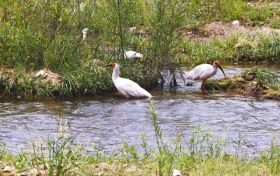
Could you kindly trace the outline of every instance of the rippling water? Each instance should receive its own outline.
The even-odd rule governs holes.
[[[131,144],[141,144],[141,138],[140,137],[143,132],[147,132],[147,139],[150,140],[154,135],[152,124],[152,118],[149,113],[151,105],[149,99],[127,99],[123,96],[117,93],[107,93],[96,97],[49,98],[31,99],[27,99],[7,97],[0,97],[0,141],[12,147],[12,151],[18,151],[21,145],[26,148],[26,142],[30,141],[30,132],[32,136],[36,135],[48,138],[56,134],[58,122],[56,116],[64,112],[64,118],[70,122],[72,135],[80,132],[77,138],[78,142],[83,142],[97,140],[96,144],[99,148],[103,147],[110,150],[114,149],[120,144],[122,139],[126,140]],[[228,138],[228,144],[238,141],[238,132],[244,135],[247,134],[245,138],[247,140],[244,147],[249,146],[250,151],[255,151],[259,148],[269,148],[273,134],[279,134],[280,126],[280,101],[274,100],[261,100],[255,97],[245,95],[237,91],[210,91],[203,93],[200,88],[200,82],[194,82],[194,86],[185,86],[183,81],[178,81],[178,85],[169,90],[169,85],[164,85],[163,91],[155,89],[148,92],[152,94],[159,121],[163,130],[163,135],[165,139],[173,140],[180,129],[184,131],[184,137],[187,141],[190,137],[189,132],[190,127],[195,127],[203,123],[206,130],[212,129],[212,133],[216,139],[221,138]],[[250,65],[230,65],[222,67],[228,77],[238,74],[246,68],[252,67]],[[265,66],[279,75],[279,66],[273,67],[269,65]],[[223,77],[222,71],[218,71],[215,79]],[[184,68],[182,69],[186,72],[189,70]],[[233,147],[229,145],[229,151]]]

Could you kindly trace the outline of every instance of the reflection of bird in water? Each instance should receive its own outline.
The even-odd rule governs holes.
[[[114,68],[112,76],[112,80],[113,80],[115,86],[119,92],[120,92],[128,98],[130,97],[128,96],[137,97],[146,97],[151,98],[152,96],[151,94],[144,89],[142,88],[136,83],[128,79],[122,78],[118,75],[120,75],[120,71],[119,66],[117,63],[113,63],[105,66],[103,67],[112,67]]]
[[[213,64],[213,66],[209,64],[202,64],[197,66],[186,75],[186,79],[198,80],[202,82],[201,88],[205,91],[205,87],[204,84],[205,80],[206,80],[213,76],[217,73],[217,67],[219,67],[223,73],[226,80],[226,76],[221,66],[219,61],[215,61]]]

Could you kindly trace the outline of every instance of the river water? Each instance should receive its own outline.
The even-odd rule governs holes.
[[[150,100],[144,98],[138,99],[127,99],[118,93],[105,93],[95,97],[84,96],[65,98],[45,98],[31,99],[8,97],[0,97],[0,143],[3,142],[10,146],[12,151],[19,151],[21,147],[26,148],[31,139],[38,139],[38,135],[44,138],[51,138],[56,135],[58,122],[57,118],[63,111],[64,117],[71,124],[71,135],[80,132],[76,138],[79,143],[93,141],[98,148],[105,148],[108,150],[116,149],[124,138],[129,144],[141,144],[141,133],[146,132],[146,137],[149,141],[154,137],[154,133],[152,123],[152,117],[149,113],[151,107]],[[155,88],[149,91],[153,96],[154,105],[157,111],[158,121],[161,126],[163,131],[163,138],[167,140],[173,140],[180,131],[183,130],[183,143],[190,138],[190,127],[195,127],[203,123],[205,130],[212,130],[215,139],[226,138],[228,145],[228,150],[234,151],[232,144],[236,143],[238,139],[238,133],[245,135],[246,142],[243,147],[251,153],[256,151],[260,148],[269,148],[271,140],[274,134],[279,135],[280,129],[280,101],[276,100],[265,100],[255,97],[243,94],[237,91],[212,91],[202,92],[200,88],[201,82],[194,82],[194,86],[186,86],[183,81],[178,80],[178,86],[173,87],[171,91],[168,84],[165,84],[162,90]],[[231,65],[222,66],[228,78],[241,73],[244,69],[251,68],[253,64]],[[267,65],[264,67],[279,75],[280,66]],[[224,77],[220,69],[217,74],[213,77],[215,79]],[[190,69],[182,68],[185,73]]]

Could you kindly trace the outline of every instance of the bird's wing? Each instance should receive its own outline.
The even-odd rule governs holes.
[[[151,97],[150,93],[148,93],[145,89],[141,88],[138,84],[128,79],[122,78],[119,77],[117,81],[116,88],[117,86],[118,91],[125,95],[133,96],[137,97],[148,96],[146,97]]]
[[[207,74],[208,74],[208,70],[212,70],[212,66],[208,64],[202,64],[197,66],[186,75],[186,79],[199,80],[204,79],[204,75]]]

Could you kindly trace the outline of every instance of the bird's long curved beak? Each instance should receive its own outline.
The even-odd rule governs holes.
[[[218,68],[219,67],[223,73],[224,75],[226,80],[226,76],[221,66],[219,64]]]
[[[112,64],[107,64],[109,65],[105,65],[104,67],[112,67]]]

